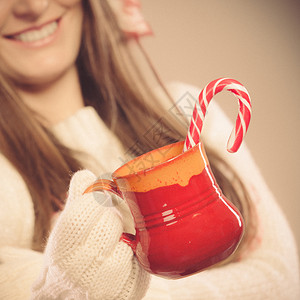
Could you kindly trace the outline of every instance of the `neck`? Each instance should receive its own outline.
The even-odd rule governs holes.
[[[76,67],[74,66],[70,69],[57,80],[49,84],[33,88],[31,87],[20,87],[18,90],[19,94],[26,104],[42,118],[42,122],[48,127],[56,124],[74,114],[76,111],[84,106],[83,96],[82,96],[78,74]]]

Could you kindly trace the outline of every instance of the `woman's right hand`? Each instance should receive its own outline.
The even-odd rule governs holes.
[[[133,253],[131,248],[120,240],[123,229],[122,221],[118,212],[111,204],[110,196],[107,192],[83,194],[84,190],[96,180],[96,176],[88,171],[79,171],[72,178],[65,208],[59,217],[46,245],[44,266],[40,276],[33,286],[32,294],[34,299],[142,299],[147,289],[150,275],[141,268]]]

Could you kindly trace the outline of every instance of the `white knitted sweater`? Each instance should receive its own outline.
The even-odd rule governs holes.
[[[247,148],[243,145],[238,153],[233,155],[226,152],[225,147],[232,125],[216,104],[212,103],[205,121],[203,136],[206,144],[212,147],[227,161],[235,168],[242,179],[246,184],[252,196],[258,215],[259,230],[255,242],[245,257],[238,262],[218,268],[214,268],[186,278],[173,281],[151,276],[151,281],[145,299],[228,299],[233,300],[237,299],[262,300],[271,299],[293,300],[300,299],[297,251],[293,237],[287,222],[275,201],[272,194],[266,185]],[[0,237],[0,299],[29,299],[33,283],[45,269],[44,254],[30,250],[34,224],[34,214],[32,202],[24,181],[6,159],[0,155],[0,222],[1,226]],[[99,118],[93,108],[85,107],[69,118],[53,128],[53,132],[68,146],[87,154],[80,157],[87,169],[91,170],[98,176],[102,175],[105,177],[123,163],[125,151]],[[189,86],[174,83],[171,87],[171,92],[181,107],[186,106],[189,98],[198,96],[198,90]],[[122,204],[121,211],[124,217],[125,231],[132,231],[132,221],[128,213],[126,205]],[[113,280],[118,282],[118,275],[113,279],[104,275],[98,281],[99,289],[105,284],[105,280]],[[39,285],[43,285],[44,280],[40,276]],[[125,264],[120,256],[120,265]],[[54,287],[48,282],[49,289]],[[52,279],[49,274],[48,281]],[[64,289],[63,284],[59,289]],[[73,289],[78,288],[73,285]]]

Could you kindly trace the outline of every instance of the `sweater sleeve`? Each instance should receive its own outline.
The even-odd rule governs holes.
[[[41,269],[43,262],[43,254],[32,250],[18,247],[5,246],[0,248],[0,299],[8,299],[23,300],[30,299],[32,282],[34,282],[38,275]]]
[[[33,207],[30,195],[25,184],[20,176],[16,171],[4,157],[0,155],[0,164],[1,168],[0,181],[0,224],[1,228],[0,233],[0,299],[29,299],[31,290],[32,283],[38,275],[42,265],[43,254],[30,249],[33,232],[34,220],[34,214]]]
[[[299,269],[297,251],[293,235],[286,219],[261,175],[247,147],[244,144],[236,154],[226,154],[226,143],[233,126],[218,106],[213,102],[206,117],[202,136],[204,144],[213,148],[236,170],[249,191],[256,211],[258,230],[256,236],[248,250],[240,260],[221,267],[210,269],[189,277],[173,281],[166,280],[158,277],[153,277],[146,299],[153,299],[151,293],[155,294],[159,290],[166,295],[165,299],[228,299],[232,300],[239,299],[257,300],[262,299],[287,299],[294,300],[299,299]],[[180,102],[181,107],[190,107],[181,96],[187,94],[189,99],[197,99],[199,91],[195,87],[175,84],[171,91]]]

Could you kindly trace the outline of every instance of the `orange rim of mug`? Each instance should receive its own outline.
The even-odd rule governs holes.
[[[116,170],[112,175],[113,180],[116,182],[120,190],[129,190],[133,192],[146,192],[153,189],[166,186],[177,184],[184,186],[188,185],[189,181],[192,176],[200,174],[208,164],[208,162],[202,142],[187,151],[183,152],[184,141],[181,141],[153,150],[133,159]]]

